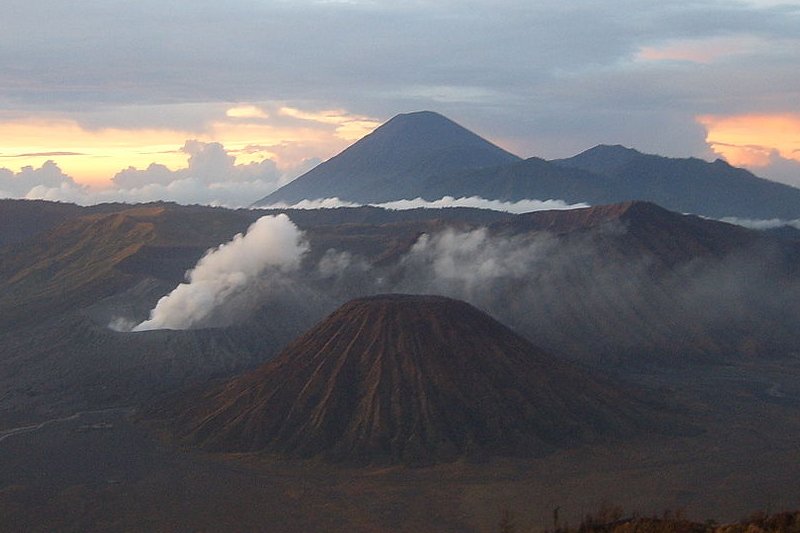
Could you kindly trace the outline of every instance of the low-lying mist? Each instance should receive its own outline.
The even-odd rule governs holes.
[[[498,234],[484,227],[465,230],[449,229],[422,235],[393,261],[376,266],[369,259],[346,250],[330,249],[312,262],[304,234],[284,215],[259,219],[247,233],[207,254],[189,274],[187,282],[159,301],[147,320],[136,326],[133,331],[161,328],[178,329],[223,326],[245,318],[267,301],[280,301],[285,308],[304,309],[317,320],[346,300],[371,294],[393,292],[438,294],[464,300],[491,314],[545,348],[576,359],[605,361],[711,359],[734,355],[780,355],[798,345],[796,318],[800,309],[800,284],[777,245],[764,244],[721,257],[705,254],[676,266],[643,248],[631,248],[623,223],[613,223],[585,232],[557,236],[546,232]]]
[[[587,203],[568,203],[562,200],[556,199],[539,200],[535,199],[525,199],[517,201],[506,201],[487,199],[478,196],[460,197],[445,196],[436,200],[427,200],[420,197],[373,204],[364,204],[343,200],[336,197],[311,200],[303,200],[292,204],[280,203],[258,206],[263,209],[312,209],[346,207],[360,207],[366,205],[392,210],[406,210],[422,208],[429,209],[435,209],[453,207],[464,207],[482,209],[512,213],[523,213],[546,210],[565,210],[589,207]]]

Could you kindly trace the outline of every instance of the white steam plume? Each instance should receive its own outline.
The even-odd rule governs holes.
[[[490,235],[486,227],[465,232],[448,229],[433,235],[422,234],[401,262],[413,272],[413,283],[417,285],[431,283],[424,289],[447,293],[460,298],[472,298],[478,293],[491,289],[498,279],[525,279],[543,255],[547,254],[554,244],[549,235],[532,240],[519,237],[499,237]],[[421,272],[425,272],[424,276],[416,277]]]
[[[188,283],[179,284],[169,295],[162,297],[150,314],[150,318],[134,327],[132,331],[142,331],[158,329],[183,329],[213,325],[226,325],[218,318],[226,316],[226,310],[241,312],[246,303],[253,300],[253,290],[261,290],[268,273],[279,275],[298,269],[302,256],[309,249],[302,233],[285,214],[274,216],[263,216],[250,226],[245,234],[238,234],[229,242],[209,251],[187,275]]]

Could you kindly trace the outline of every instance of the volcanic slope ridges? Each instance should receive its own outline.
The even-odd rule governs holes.
[[[437,296],[383,295],[351,300],[288,346],[278,357],[252,372],[204,392],[201,397],[183,398],[176,415],[179,435],[213,452],[264,452],[304,458],[317,457],[342,462],[425,464],[491,456],[526,456],[544,454],[556,448],[652,429],[664,419],[652,404],[624,388],[611,386],[551,357],[486,314],[464,302]]]

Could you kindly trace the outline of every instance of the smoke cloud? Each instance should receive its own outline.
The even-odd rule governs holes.
[[[441,294],[465,300],[484,310],[547,349],[587,361],[612,361],[681,358],[715,358],[736,355],[777,355],[798,344],[796,317],[800,315],[800,287],[790,259],[774,244],[762,244],[721,257],[705,256],[674,266],[638,248],[627,250],[616,244],[627,229],[619,224],[586,234],[554,237],[550,234],[499,236],[480,230],[464,233],[450,231],[420,238],[401,262],[403,270],[392,290]]]
[[[434,235],[425,234],[420,237],[400,263],[410,275],[401,281],[402,285],[422,291],[442,292],[466,299],[473,299],[480,294],[496,289],[495,282],[500,279],[524,279],[536,268],[539,259],[550,252],[555,243],[548,237],[527,241],[523,237],[493,238],[485,227],[466,232],[447,230]],[[413,273],[425,272],[419,280]]]
[[[483,227],[464,231],[449,229],[423,235],[392,264],[371,265],[367,259],[347,252],[328,250],[314,271],[298,282],[319,278],[318,289],[338,301],[383,292],[437,294],[462,299],[480,308],[548,350],[588,362],[669,360],[679,354],[678,360],[716,358],[742,354],[750,356],[785,353],[788,346],[797,346],[796,316],[800,315],[800,287],[792,261],[775,243],[763,244],[721,257],[710,254],[679,264],[648,252],[648,243],[632,244],[625,224],[613,223],[591,231],[557,236],[546,232],[499,234]]]
[[[669,251],[652,252],[652,242],[638,240],[622,222],[613,222],[584,231],[557,235],[541,231],[495,230],[487,227],[449,228],[423,234],[393,257],[363,255],[345,244],[313,254],[300,264],[308,247],[302,233],[283,215],[261,218],[247,233],[207,254],[189,274],[188,281],[160,300],[148,319],[133,329],[219,327],[251,317],[258,308],[304,317],[303,323],[313,323],[346,301],[361,296],[391,292],[443,295],[467,301],[500,320],[547,350],[574,359],[606,365],[610,362],[703,360],[742,354],[749,356],[786,353],[800,341],[795,319],[800,315],[800,285],[796,260],[778,241],[770,241],[720,257],[713,254],[700,255],[693,260],[675,264]]]
[[[308,249],[303,234],[286,215],[263,216],[250,226],[245,234],[238,234],[229,242],[209,251],[187,275],[187,282],[179,285],[168,295],[160,299],[150,314],[150,318],[134,327],[132,331],[143,331],[157,329],[185,329],[197,327],[222,326],[233,322],[240,316],[252,310],[259,302],[258,294],[268,289],[271,283],[281,283],[283,276],[298,269],[302,258]]]

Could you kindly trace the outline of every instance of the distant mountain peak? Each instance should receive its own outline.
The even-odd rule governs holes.
[[[316,199],[330,197],[359,202],[370,203],[401,199],[412,199],[422,195],[419,186],[426,178],[459,170],[498,166],[518,161],[520,158],[493,144],[441,114],[429,110],[397,115],[337,155],[259,201],[255,205],[267,205],[278,202],[292,203],[305,199]]]
[[[346,152],[360,145],[368,144],[378,138],[389,137],[399,151],[412,150],[420,154],[451,146],[473,146],[483,148],[489,145],[502,150],[456,122],[438,113],[431,111],[419,111],[396,115],[345,151]]]
[[[394,122],[406,120],[439,120],[441,121],[454,122],[445,116],[437,112],[429,110],[422,110],[418,111],[415,111],[397,114],[385,123],[388,124]]]
[[[643,153],[633,148],[628,147],[620,144],[599,144],[587,150],[582,153],[600,153],[629,154],[640,154]]]
[[[410,127],[409,134],[415,131],[419,133],[430,134],[437,132],[446,134],[443,140],[449,139],[456,134],[466,135],[474,139],[476,138],[483,142],[487,142],[476,134],[447,117],[437,112],[426,110],[397,114],[375,130],[383,133],[390,132],[396,128],[401,128]]]
[[[557,163],[569,161],[571,166],[605,174],[617,172],[621,168],[642,155],[638,150],[618,144],[611,145],[601,144],[589,149],[567,160],[558,160]]]
[[[735,167],[719,159],[713,162],[694,157],[677,158],[645,153],[618,145],[599,145],[570,158],[550,161],[558,166],[590,172],[602,178],[604,193],[591,195],[592,191],[584,184],[581,188],[584,192],[583,201],[590,203],[608,203],[634,199],[653,201],[670,210],[718,218],[733,216],[745,218],[777,218],[792,219],[800,217],[800,190],[786,185],[757,177],[747,170]]]

